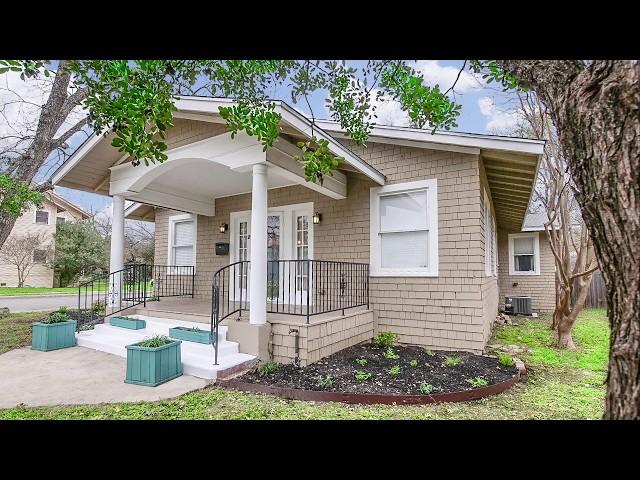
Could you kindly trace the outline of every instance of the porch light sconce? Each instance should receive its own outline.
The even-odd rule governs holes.
[[[313,216],[313,224],[320,224],[322,219],[322,215],[319,213],[315,213]]]
[[[226,232],[228,228],[228,224],[224,223],[220,225],[219,228],[220,233],[224,233]]]

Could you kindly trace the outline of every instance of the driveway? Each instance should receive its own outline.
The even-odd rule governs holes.
[[[73,308],[77,308],[78,304],[78,298],[77,294],[64,294],[60,295],[36,295],[14,296],[0,296],[0,307],[8,307],[11,312],[20,312],[44,310],[54,310],[63,305]]]
[[[0,408],[8,408],[20,405],[29,406],[42,406],[154,401],[177,396],[204,387],[208,384],[207,380],[185,375],[155,387],[149,387],[123,383],[126,373],[126,358],[121,357],[78,346],[47,352],[36,351],[28,347],[16,349],[0,355],[0,377],[2,384],[0,391]]]

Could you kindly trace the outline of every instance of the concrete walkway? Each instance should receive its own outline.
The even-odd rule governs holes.
[[[121,357],[81,347],[74,347],[48,352],[41,352],[25,347],[0,355],[0,408],[8,408],[20,405],[29,406],[42,406],[154,401],[177,396],[190,391],[202,388],[208,384],[207,380],[185,375],[156,387],[139,386],[124,383],[126,368],[126,359]]]
[[[0,296],[0,307],[8,307],[12,313],[17,312],[37,311],[46,310],[55,310],[62,305],[73,308],[78,308],[78,298],[77,294],[64,294],[60,295],[36,295],[14,296]]]

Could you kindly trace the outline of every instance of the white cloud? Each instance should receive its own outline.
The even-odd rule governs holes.
[[[481,77],[466,70],[461,72],[459,67],[441,65],[438,60],[418,60],[414,67],[417,71],[421,73],[426,84],[432,87],[438,84],[442,92],[447,91],[455,82],[456,85],[453,92],[460,94],[474,90],[482,89],[485,85]],[[460,72],[460,76],[456,84],[456,80]]]
[[[503,110],[496,106],[494,100],[491,98],[486,96],[478,99],[478,106],[481,113],[488,119],[484,130],[491,132],[502,132],[512,130],[519,122],[521,118],[521,114],[514,110]]]

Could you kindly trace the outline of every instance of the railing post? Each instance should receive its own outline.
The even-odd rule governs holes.
[[[143,305],[146,309],[147,288],[147,264],[143,264],[144,268],[143,283],[144,281],[143,290]]]
[[[191,265],[192,286],[191,291],[191,297],[194,298],[195,290],[195,267]]]
[[[79,334],[80,322],[80,318],[81,318],[80,314],[81,300],[81,288],[82,282],[79,282],[78,287],[78,304],[76,328],[76,329]]]
[[[310,306],[310,279],[311,275],[310,264],[310,260],[306,259],[307,265],[307,286],[306,291],[307,289],[306,316],[306,323],[309,324],[310,318],[309,310]]]

